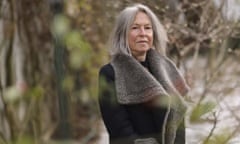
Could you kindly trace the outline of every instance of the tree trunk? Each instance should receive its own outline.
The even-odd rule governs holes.
[[[38,139],[51,123],[51,121],[56,120],[56,99],[54,71],[53,58],[53,54],[54,48],[52,42],[52,37],[50,31],[50,23],[51,15],[47,1],[43,0],[1,0],[0,35],[0,78],[1,82],[0,89],[0,106],[1,116],[0,131],[2,139],[14,140],[18,140],[25,135],[31,135]],[[14,94],[10,93],[12,89],[15,93]]]

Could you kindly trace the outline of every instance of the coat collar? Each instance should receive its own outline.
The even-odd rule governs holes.
[[[122,54],[118,54],[113,57],[111,64],[113,66],[115,74],[115,79],[118,102],[122,104],[134,104],[146,102],[152,99],[157,96],[162,95],[167,95],[171,94],[178,95],[185,95],[188,90],[188,86],[186,84],[184,79],[173,63],[166,57],[160,54],[154,49],[150,49],[147,54],[146,60],[149,64],[149,68],[151,73],[147,70],[134,58],[128,55]]]

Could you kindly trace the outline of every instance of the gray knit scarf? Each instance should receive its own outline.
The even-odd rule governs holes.
[[[115,72],[115,78],[117,97],[119,104],[137,104],[152,101],[156,104],[167,107],[168,109],[163,126],[162,134],[162,144],[174,144],[177,129],[179,125],[182,121],[184,117],[184,113],[186,112],[186,105],[183,97],[187,92],[189,88],[186,83],[183,77],[178,70],[171,60],[157,52],[156,50],[150,49],[147,53],[146,59],[149,64],[149,68],[151,73],[145,68],[134,58],[130,56],[123,54],[118,54],[114,56],[111,62]]]

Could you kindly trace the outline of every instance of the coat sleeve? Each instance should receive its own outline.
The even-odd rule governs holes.
[[[117,101],[117,100],[114,82],[114,71],[111,65],[109,64],[101,68],[99,75],[99,101],[100,111],[105,125],[110,136],[110,139],[133,138],[137,137],[136,133],[135,133],[130,121],[129,121],[127,113],[125,108],[124,105],[120,105]]]

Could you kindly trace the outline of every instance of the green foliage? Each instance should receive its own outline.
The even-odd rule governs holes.
[[[67,91],[72,91],[74,87],[74,80],[73,76],[67,75],[69,76],[66,76],[62,84],[62,87]]]
[[[5,93],[4,97],[3,97],[5,102],[8,103],[13,103],[21,99],[22,94],[20,90],[20,89],[15,86],[10,86],[12,87],[7,88]]]
[[[212,138],[205,143],[203,144],[228,144],[230,139],[232,135],[232,134],[229,129],[225,129],[221,130],[221,132],[217,133],[211,137]]]
[[[67,35],[65,34],[69,31],[70,27],[70,22],[68,18],[62,15],[57,15],[56,17],[55,15],[52,25],[52,30],[55,35],[56,33],[56,36],[61,37],[65,35]]]
[[[202,116],[203,116],[208,113],[211,112],[212,112],[212,111],[216,106],[216,104],[212,102],[208,101],[207,102],[203,102],[198,104],[198,105],[194,107],[191,113],[190,118],[190,122],[194,123],[201,122],[203,121]]]
[[[34,141],[32,137],[27,136],[23,136],[19,138],[18,141],[13,143],[14,144],[34,144]]]
[[[77,29],[74,29],[70,28],[70,21],[66,16],[62,15],[57,15],[53,23],[53,30],[54,32],[66,46],[67,49],[69,53],[69,60],[71,68],[75,69],[76,70],[83,68],[87,68],[91,67],[91,59],[93,55],[93,52],[88,42],[84,40],[84,39],[81,34]]]
[[[88,43],[84,41],[80,33],[76,31],[72,31],[67,34],[69,35],[66,35],[66,40],[65,38],[67,48],[69,49],[70,55],[70,63],[71,67],[75,69],[79,69],[83,67],[85,67],[89,68],[91,64],[91,57],[93,52],[92,51]]]
[[[74,82],[76,78],[80,80],[80,82],[84,82],[84,86],[77,90],[81,93],[77,93],[82,97],[79,99],[84,99],[85,102],[86,96],[88,97],[95,96],[96,94],[96,80],[97,68],[94,64],[94,58],[98,54],[94,52],[92,47],[90,45],[83,37],[80,31],[76,29],[70,27],[70,23],[72,23],[68,17],[63,15],[58,15],[54,21],[53,26],[53,30],[60,39],[63,42],[67,49],[68,55],[68,60],[69,64],[67,67],[69,68],[69,72],[63,83],[64,88],[68,91],[70,90],[70,91],[74,90],[75,84]],[[80,75],[76,75],[73,73],[77,71],[81,71]]]
[[[36,86],[31,89],[30,90],[28,94],[29,98],[33,97],[38,99],[42,97],[44,93],[44,88],[43,90],[42,86],[38,85]]]
[[[97,96],[98,68],[95,61],[99,62],[98,58],[98,54],[86,39],[82,34],[82,31],[74,27],[75,19],[72,19],[66,15],[62,14],[58,20],[58,17],[52,25],[61,25],[56,27],[55,31],[57,37],[65,47],[65,53],[66,57],[64,67],[66,68],[63,82],[62,86],[67,94],[70,104],[69,103],[70,115],[70,122],[73,127],[74,134],[75,132],[74,128],[78,131],[84,131],[83,134],[86,134],[93,130],[90,129],[90,122],[88,121],[91,117],[98,116],[97,109],[96,100]],[[84,121],[86,118],[87,120],[84,125],[79,128],[78,125],[80,124],[76,124],[76,121]],[[61,28],[65,26],[66,28]],[[94,136],[97,134],[95,132]]]

